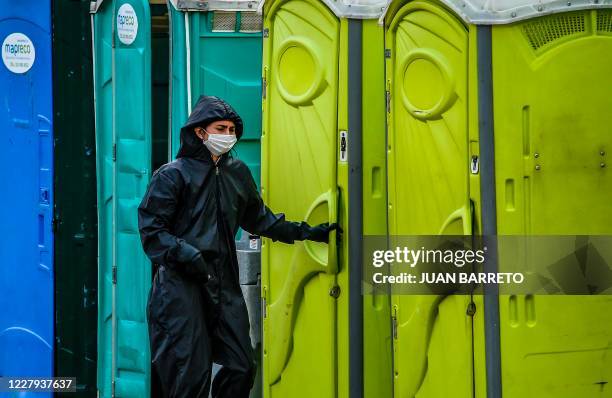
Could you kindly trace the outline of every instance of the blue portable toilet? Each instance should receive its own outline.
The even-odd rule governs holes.
[[[0,376],[33,376],[48,377],[53,375],[54,305],[53,238],[52,224],[53,188],[53,167],[51,29],[51,0],[0,0],[0,37],[2,64],[0,68],[0,180],[2,192],[0,196],[0,293]],[[52,395],[37,393],[36,397]]]

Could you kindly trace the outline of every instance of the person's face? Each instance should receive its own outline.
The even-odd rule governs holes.
[[[227,120],[221,120],[210,123],[205,129],[197,126],[194,130],[199,139],[208,140],[208,134],[216,134],[235,135],[235,125],[233,121]]]

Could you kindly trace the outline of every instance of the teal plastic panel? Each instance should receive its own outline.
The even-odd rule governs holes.
[[[145,309],[151,278],[151,266],[141,248],[137,224],[137,207],[145,191],[150,176],[151,154],[151,44],[149,3],[145,0],[118,0],[106,2],[94,17],[96,65],[95,85],[97,98],[96,121],[99,172],[100,278],[99,293],[100,311],[98,386],[102,397],[145,397],[149,395],[150,359]],[[122,27],[112,28],[124,24],[123,39],[119,36]],[[137,29],[132,19],[138,20]]]
[[[116,321],[116,362],[115,397],[132,397],[137,398],[149,396],[150,359],[146,317],[146,303],[151,281],[151,265],[142,250],[137,225],[137,207],[145,192],[150,175],[152,142],[151,137],[151,42],[149,5],[147,0],[115,1],[115,16],[123,4],[132,4],[140,22],[134,43],[126,44],[115,38],[114,71],[114,135],[116,147],[115,181],[114,188],[116,201],[114,214],[115,224],[115,261],[117,273],[115,315]]]
[[[262,39],[261,29],[251,32],[240,32],[245,29],[260,26],[256,23],[246,23],[261,17],[252,12],[194,12],[188,13],[189,29],[191,100],[193,106],[200,95],[214,95],[223,98],[233,106],[244,120],[245,129],[243,137],[236,147],[237,156],[247,164],[259,185],[260,177],[261,152],[260,148],[261,126],[261,75]],[[186,73],[187,58],[184,14],[170,7],[172,39],[172,108],[171,112],[172,128],[173,156],[178,151],[180,127],[187,118],[188,112],[182,105],[187,103]],[[214,24],[215,17],[220,19]],[[225,23],[219,23],[223,17]],[[217,29],[229,30],[222,32]]]
[[[97,382],[101,397],[111,397],[112,342],[112,294],[113,290],[112,281],[113,247],[113,205],[114,201],[113,190],[113,131],[112,122],[113,112],[112,33],[112,2],[108,1],[102,4],[100,8],[93,18],[94,64],[94,75],[96,147],[98,222],[98,359]]]
[[[170,24],[170,56],[171,60],[170,69],[170,110],[169,114],[171,134],[171,151],[172,159],[176,154],[180,146],[180,129],[187,119],[189,114],[188,107],[187,89],[186,48],[185,13],[179,11],[170,4],[168,4],[168,9]]]

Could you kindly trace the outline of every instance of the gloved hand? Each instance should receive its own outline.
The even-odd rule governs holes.
[[[211,277],[206,263],[201,252],[198,252],[189,262],[185,264],[185,270],[186,274],[196,279],[202,283],[206,283]]]
[[[334,230],[338,230],[341,231],[338,224],[336,223],[331,224],[327,223],[323,223],[316,226],[310,227],[306,239],[313,241],[327,243],[329,238],[329,233]]]

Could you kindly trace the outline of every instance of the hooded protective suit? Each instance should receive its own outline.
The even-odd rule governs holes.
[[[236,135],[239,140],[243,132],[242,120],[229,104],[216,97],[201,97],[181,132],[181,146],[176,160],[163,166],[155,172],[139,208],[139,229],[144,250],[157,269],[149,296],[147,311],[153,368],[161,384],[164,397],[208,397],[213,361],[223,366],[212,383],[212,397],[247,398],[254,380],[255,366],[249,335],[249,323],[247,310],[239,284],[238,268],[234,237],[239,227],[251,233],[288,243],[306,239],[326,242],[331,227],[325,224],[312,228],[308,224],[285,221],[283,214],[274,214],[264,205],[250,171],[242,161],[224,154],[215,165],[208,150],[194,132],[194,127],[205,127],[216,120],[232,120],[235,124]]]

